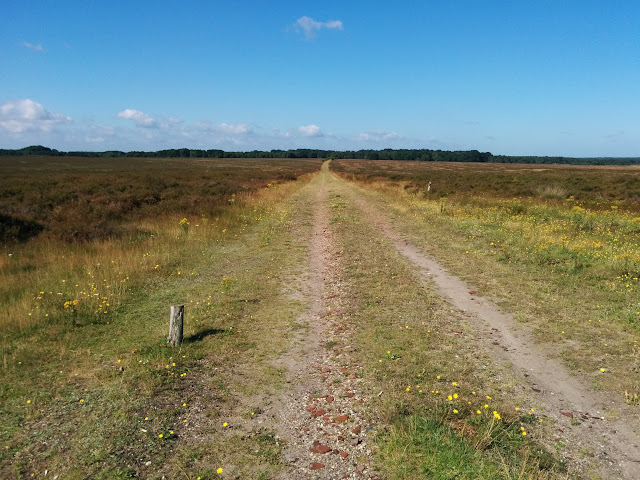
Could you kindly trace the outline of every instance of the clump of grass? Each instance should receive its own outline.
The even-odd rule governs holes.
[[[553,199],[562,200],[567,198],[568,194],[566,189],[560,186],[556,185],[545,185],[537,188],[536,191],[537,194],[544,199]]]
[[[520,479],[533,478],[550,478],[549,472],[557,463],[545,450],[522,450],[522,431],[516,428],[498,430],[503,434],[498,441],[504,446],[508,442],[511,448],[519,448],[523,455],[519,460],[510,458],[508,460],[501,458],[501,452],[497,451],[490,455],[473,445],[466,436],[472,429],[463,424],[447,424],[431,417],[413,415],[396,422],[389,433],[381,441],[381,455],[387,458],[393,473],[388,477],[393,479],[416,478],[458,478],[462,479],[495,478]]]

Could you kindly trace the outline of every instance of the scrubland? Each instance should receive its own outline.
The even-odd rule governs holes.
[[[41,477],[47,471],[62,478],[126,478],[134,474],[153,477],[155,471],[177,472],[183,466],[168,466],[167,453],[181,444],[179,431],[211,400],[208,416],[215,416],[225,397],[227,368],[237,363],[242,351],[261,356],[262,349],[242,332],[237,323],[278,305],[277,301],[260,303],[260,297],[276,288],[264,270],[277,271],[262,248],[273,240],[276,226],[285,220],[273,212],[282,199],[305,183],[305,175],[318,170],[321,161],[263,161],[250,160],[214,161],[128,160],[124,163],[87,159],[45,159],[16,159],[13,165],[2,164],[2,212],[20,226],[37,223],[42,231],[28,240],[5,238],[0,263],[0,295],[3,307],[0,319],[2,449],[0,475],[5,478]],[[179,352],[166,348],[169,304],[187,304],[186,340]],[[206,385],[207,395],[196,395],[200,381]],[[276,371],[261,380],[274,381]],[[217,470],[208,466],[199,473]]]
[[[286,371],[274,366],[294,332],[310,328],[296,321],[308,304],[287,294],[307,268],[310,225],[321,160],[102,159],[17,157],[2,160],[0,167],[0,296],[3,308],[0,317],[0,476],[11,479],[57,475],[61,478],[278,478],[287,470],[281,458],[287,441],[256,422],[286,384]],[[479,294],[493,299],[595,390],[609,392],[633,409],[638,405],[640,298],[637,293],[640,264],[639,169],[635,167],[572,167],[332,160],[331,169],[342,177],[327,197],[335,254],[343,270],[356,351],[369,403],[371,443],[380,477],[394,478],[562,478],[593,473],[597,465],[588,451],[577,469],[564,458],[565,445],[544,440],[555,427],[526,399],[514,393],[518,379],[469,340],[465,318],[417,280],[411,267],[369,223],[347,193],[355,185],[368,191],[407,239],[434,256],[453,273],[474,283]],[[168,306],[186,303],[185,342],[179,350],[166,347]]]

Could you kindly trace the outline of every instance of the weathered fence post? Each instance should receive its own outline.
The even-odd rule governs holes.
[[[178,346],[182,342],[183,338],[184,307],[184,303],[179,305],[174,305],[170,307],[170,321],[169,330],[168,343],[173,346]]]

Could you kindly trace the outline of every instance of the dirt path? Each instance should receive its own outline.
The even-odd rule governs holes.
[[[266,413],[273,418],[274,427],[287,444],[284,454],[287,471],[280,477],[288,480],[303,479],[372,479],[371,452],[367,443],[367,425],[364,414],[365,400],[360,393],[359,387],[361,380],[357,374],[360,367],[350,359],[352,329],[349,320],[349,296],[341,282],[342,268],[333,240],[328,218],[326,168],[324,172],[309,185],[306,195],[313,195],[313,222],[307,271],[295,284],[292,294],[307,303],[310,308],[297,320],[303,327],[292,341],[292,347],[278,362],[278,366],[286,368],[288,388]]]
[[[599,478],[640,479],[640,440],[629,424],[610,415],[611,410],[624,413],[626,406],[590,389],[579,377],[571,375],[558,359],[533,340],[533,336],[508,313],[502,311],[489,300],[475,295],[474,288],[449,273],[425,252],[411,245],[398,231],[375,196],[331,174],[325,164],[321,174],[300,193],[313,211],[307,268],[303,275],[293,280],[290,295],[307,305],[308,310],[296,320],[302,326],[292,338],[290,350],[276,362],[276,367],[286,371],[287,390],[273,400],[265,412],[270,420],[265,426],[275,429],[286,444],[283,460],[287,466],[282,479],[300,479],[377,478],[372,467],[372,446],[367,443],[366,388],[359,372],[362,367],[355,362],[352,338],[355,328],[352,322],[354,307],[348,287],[343,281],[344,269],[329,219],[329,196],[342,196],[358,207],[364,219],[389,240],[395,248],[415,269],[416,278],[426,287],[435,291],[456,310],[462,312],[475,334],[471,339],[498,363],[509,364],[523,394],[542,416],[552,420],[555,435],[546,442],[549,446],[563,442],[562,454],[568,462]]]
[[[365,216],[392,242],[397,251],[416,267],[417,275],[425,286],[434,287],[444,299],[467,316],[477,335],[476,339],[485,350],[491,352],[492,356],[512,365],[513,372],[521,383],[528,397],[556,422],[558,439],[565,439],[571,453],[566,457],[569,462],[582,463],[578,457],[580,451],[587,451],[594,457],[603,478],[621,478],[640,479],[640,440],[634,431],[625,421],[622,414],[620,419],[605,418],[605,412],[611,409],[624,412],[624,405],[590,389],[576,377],[571,375],[559,360],[550,357],[549,352],[533,341],[532,335],[516,322],[511,314],[501,311],[490,301],[474,294],[473,287],[446,272],[433,258],[409,244],[407,240],[397,233],[389,220],[354,187],[338,177],[332,176],[332,182],[340,191],[360,208]]]

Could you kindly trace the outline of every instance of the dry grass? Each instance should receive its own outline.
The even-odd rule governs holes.
[[[171,215],[216,217],[224,211],[232,197],[253,192],[270,184],[294,180],[297,176],[319,169],[320,160],[228,160],[180,159],[117,159],[113,160],[59,157],[53,163],[50,157],[7,157],[2,159],[0,185],[0,243],[10,244],[17,238],[25,240],[33,236],[45,237],[49,240],[77,241],[102,240],[118,237],[143,237],[150,234],[137,225],[141,220]]]
[[[537,195],[544,199],[551,199],[562,200],[568,197],[567,189],[560,186],[554,185],[545,185],[537,188],[536,191]]]
[[[9,314],[1,319],[0,432],[4,442],[0,451],[0,476],[7,479],[59,474],[59,478],[161,478],[213,478],[220,467],[229,478],[274,478],[283,471],[282,442],[258,423],[264,407],[283,385],[283,372],[272,363],[287,347],[287,337],[303,306],[282,294],[284,284],[300,272],[306,258],[314,191],[305,188],[308,177],[285,183],[287,176],[318,168],[321,162],[227,160],[225,165],[201,159],[188,164],[194,172],[183,186],[200,189],[197,177],[208,183],[214,174],[242,187],[211,203],[189,200],[190,210],[179,202],[130,210],[118,217],[127,228],[104,240],[70,243],[51,236],[52,229],[24,244],[14,244],[2,255],[0,293]],[[339,260],[345,268],[344,288],[350,292],[359,358],[369,389],[371,424],[377,433],[379,468],[390,478],[563,478],[560,465],[537,445],[545,428],[518,396],[508,371],[477,352],[466,321],[432,292],[420,286],[411,267],[363,217],[344,191],[333,185],[328,198]],[[459,257],[462,266],[494,268],[506,279],[513,266],[477,251],[469,258],[461,254],[470,241],[452,197],[445,204],[421,198],[417,184],[404,188],[382,182],[376,185],[398,214],[419,219],[437,241],[436,252]],[[180,302],[187,305],[186,341],[178,352],[165,346],[167,305]],[[27,173],[77,175],[87,166],[73,159],[56,159],[57,164],[21,163]],[[150,175],[171,176],[186,160],[149,161]],[[115,168],[124,180],[131,166],[97,158],[91,168]],[[492,199],[466,200],[474,209],[483,211]],[[416,237],[426,238],[425,230],[412,224]],[[64,309],[64,302],[75,300],[79,304]],[[493,220],[502,218],[496,209]]]
[[[5,478],[57,475],[61,478],[102,478],[212,476],[220,465],[251,479],[279,469],[281,446],[269,431],[252,433],[251,416],[244,431],[239,428],[252,411],[259,415],[259,401],[252,405],[250,396],[265,394],[279,387],[283,375],[270,364],[284,348],[285,334],[267,343],[260,341],[296,318],[300,305],[278,295],[283,276],[300,262],[303,254],[297,249],[284,250],[281,245],[292,212],[283,208],[281,202],[304,186],[306,178],[284,183],[265,172],[250,172],[271,186],[252,193],[236,194],[215,217],[188,216],[188,229],[181,223],[183,212],[142,218],[134,222],[136,227],[149,233],[141,238],[126,235],[101,241],[65,243],[42,236],[22,245],[13,244],[3,257],[1,292],[6,311],[2,326],[0,381],[0,436],[4,439],[0,456],[0,477]],[[178,352],[165,347],[167,305],[186,302],[185,342]],[[233,426],[233,430],[223,427],[224,420]]]
[[[333,208],[332,224],[337,234],[337,246],[346,275],[341,281],[353,303],[353,327],[358,330],[357,343],[362,370],[370,390],[365,393],[373,399],[370,404],[379,449],[378,466],[385,478],[565,478],[560,465],[531,439],[543,434],[543,426],[523,402],[508,371],[477,351],[473,338],[473,332],[462,316],[455,312],[436,294],[417,281],[413,268],[374,227],[352,200],[344,184],[335,183],[330,188],[328,201]],[[526,428],[528,437],[523,436],[521,427]]]
[[[57,158],[53,164],[50,158],[3,158],[5,174],[0,181],[0,212],[26,222],[38,222],[45,228],[28,242],[16,243],[15,229],[6,229],[0,263],[0,297],[5,307],[0,317],[0,329],[16,327],[23,329],[36,323],[59,321],[68,317],[69,309],[63,309],[65,301],[79,300],[78,308],[86,320],[95,321],[119,305],[128,282],[148,276],[177,274],[174,251],[185,241],[223,238],[230,225],[253,223],[252,213],[244,213],[246,201],[257,190],[264,189],[259,198],[267,200],[271,186],[319,168],[319,160],[287,161],[241,160],[230,162],[207,160],[129,159],[112,163],[105,159]],[[182,218],[188,218],[189,225],[178,225]]]
[[[399,227],[419,246],[434,255],[454,273],[472,282],[482,295],[496,299],[506,310],[517,313],[517,318],[536,334],[537,338],[564,360],[569,367],[597,389],[608,391],[632,404],[640,391],[637,373],[640,355],[640,298],[638,294],[640,271],[640,233],[635,207],[622,199],[612,198],[610,208],[604,209],[595,199],[570,197],[561,201],[544,201],[535,197],[527,199],[505,199],[498,196],[452,196],[443,201],[417,195],[397,182],[368,181],[362,184],[382,194],[378,201],[389,204]],[[617,177],[617,173],[600,176],[602,185],[610,185]]]

